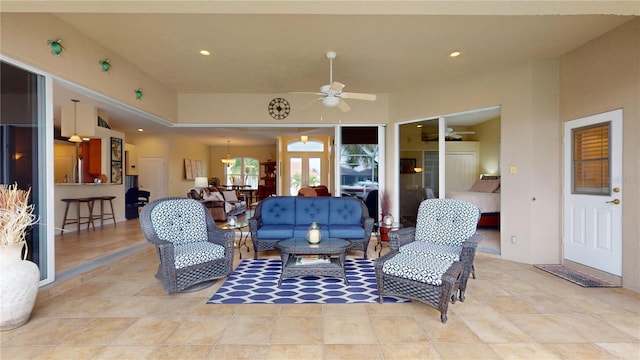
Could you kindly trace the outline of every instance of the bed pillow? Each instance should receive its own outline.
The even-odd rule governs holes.
[[[469,191],[474,192],[495,192],[500,186],[500,182],[499,178],[494,180],[479,180],[475,182],[473,186],[469,189]]]
[[[226,202],[237,202],[238,200],[235,191],[223,191],[223,193],[222,194]]]

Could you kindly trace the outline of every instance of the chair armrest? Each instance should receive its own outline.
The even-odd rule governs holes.
[[[369,218],[365,218],[362,224],[362,225],[364,229],[365,237],[366,239],[370,238],[372,231],[373,233],[374,219],[370,217]]]
[[[390,249],[395,250],[399,249],[402,246],[411,242],[415,241],[415,227],[408,227],[391,231],[388,233],[389,237],[389,245]]]
[[[208,229],[207,231],[208,241],[223,246],[227,247],[229,244],[233,247],[235,239],[235,234],[234,230],[224,230],[214,226],[214,227]]]
[[[462,243],[463,248],[473,248],[473,249],[477,248],[478,244],[482,239],[482,235],[478,233],[476,233]]]
[[[394,256],[400,252],[397,250],[393,250],[392,248],[392,250],[384,255],[374,260],[374,268],[377,269],[381,270],[384,263],[386,261]]]
[[[463,263],[459,261],[455,261],[445,273],[444,275],[443,273],[442,279],[443,285],[448,285],[450,286],[457,282],[463,270]]]

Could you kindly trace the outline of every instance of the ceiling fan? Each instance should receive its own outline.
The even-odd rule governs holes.
[[[460,140],[462,139],[462,135],[469,135],[477,133],[474,131],[454,131],[452,128],[448,127],[445,130],[445,140]],[[438,139],[439,134],[437,133],[428,133],[430,134],[425,134],[423,141],[434,141]]]
[[[356,93],[346,92],[342,91],[345,85],[339,82],[333,80],[333,60],[336,56],[336,52],[330,51],[326,53],[326,55],[330,62],[330,79],[329,84],[321,86],[320,92],[293,92],[293,94],[308,94],[319,95],[322,96],[305,105],[304,107],[308,107],[316,102],[321,101],[326,107],[338,107],[341,111],[346,112],[350,110],[349,106],[343,99],[351,99],[373,101],[377,100],[375,94]]]

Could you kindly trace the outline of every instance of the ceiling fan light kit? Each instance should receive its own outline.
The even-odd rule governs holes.
[[[376,101],[376,95],[374,94],[354,93],[342,92],[345,85],[339,82],[333,80],[333,60],[336,56],[336,52],[332,51],[327,51],[326,56],[330,62],[330,74],[329,83],[320,87],[320,92],[294,92],[298,94],[308,94],[319,95],[321,96],[303,107],[307,107],[316,102],[321,101],[325,107],[338,107],[341,111],[345,112],[350,110],[350,106],[343,99],[350,99],[372,101]]]

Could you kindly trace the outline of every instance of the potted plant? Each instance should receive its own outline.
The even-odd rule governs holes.
[[[23,325],[28,321],[36,299],[40,277],[40,273],[36,263],[26,260],[27,250],[23,251],[26,245],[26,235],[29,228],[37,222],[37,218],[33,213],[34,206],[29,203],[30,190],[20,190],[15,183],[11,185],[0,184],[0,331],[16,328]]]
[[[381,218],[383,224],[386,225],[391,226],[393,222],[393,218],[391,214],[391,197],[389,192],[383,189],[380,193]]]
[[[379,228],[380,236],[381,241],[389,241],[388,233],[391,229],[393,224],[393,218],[391,214],[391,197],[389,192],[383,189],[380,193],[380,201],[381,215],[382,215],[380,224]]]

